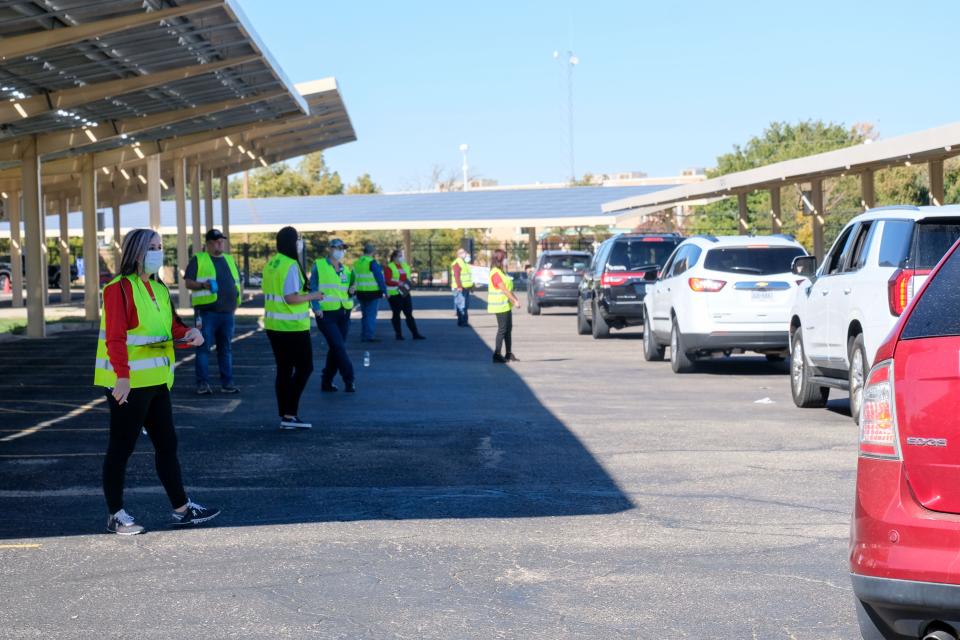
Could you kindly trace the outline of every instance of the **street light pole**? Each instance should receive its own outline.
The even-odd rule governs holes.
[[[574,140],[574,126],[573,79],[573,68],[579,64],[579,59],[573,52],[568,50],[566,53],[566,72],[567,94],[567,116],[569,152],[569,179],[571,183],[576,182],[575,163]],[[554,59],[562,62],[559,51],[554,51],[553,55]]]
[[[468,191],[469,187],[468,182],[468,174],[469,168],[468,164],[467,153],[469,149],[468,145],[464,143],[459,146],[459,150],[461,151],[463,160],[462,163],[463,185],[463,191]]]

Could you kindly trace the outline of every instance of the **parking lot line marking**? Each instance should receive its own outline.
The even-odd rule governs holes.
[[[106,402],[106,397],[100,397],[85,404],[59,417],[43,421],[37,424],[0,438],[0,443],[5,442],[10,442],[37,432],[82,414]],[[235,343],[247,338],[259,331],[257,330],[251,330],[233,338],[232,342]],[[174,369],[196,358],[196,354],[194,353],[174,363]]]
[[[37,549],[42,547],[42,544],[33,543],[28,544],[0,544],[0,549]]]

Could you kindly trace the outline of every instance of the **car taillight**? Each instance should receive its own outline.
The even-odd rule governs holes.
[[[554,276],[553,272],[547,268],[543,270],[538,270],[535,274],[535,279],[543,281],[551,280]]]
[[[616,286],[621,286],[627,283],[628,277],[625,275],[620,274],[604,273],[601,278],[601,285],[605,287]]]
[[[930,270],[900,269],[892,276],[888,282],[888,301],[889,309],[892,315],[897,316],[901,315],[906,308],[916,292],[915,277],[930,274]]]
[[[860,456],[900,459],[896,418],[896,412],[893,385],[893,361],[889,360],[875,366],[868,375],[867,382],[863,391],[860,419],[859,452]]]
[[[725,286],[726,282],[724,281],[710,279],[690,278],[689,281],[689,285],[692,290],[698,292],[718,292]]]

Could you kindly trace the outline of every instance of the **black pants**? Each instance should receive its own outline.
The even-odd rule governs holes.
[[[346,340],[349,328],[350,316],[348,310],[341,309],[334,311],[324,311],[322,318],[317,318],[317,326],[327,343],[328,349],[326,360],[321,379],[323,385],[331,385],[336,374],[340,374],[345,384],[349,385],[354,382],[354,369],[346,347]]]
[[[506,346],[506,354],[512,353],[512,310],[507,311],[495,314],[498,328],[495,343],[495,353],[500,355],[502,346]]]
[[[275,390],[280,417],[297,416],[300,398],[313,371],[312,344],[309,331],[284,331],[266,330],[274,355],[277,368],[275,382]]]
[[[391,321],[396,335],[401,337],[401,312],[405,317],[407,326],[413,336],[419,335],[415,319],[413,318],[412,295],[398,295],[389,296],[388,300],[392,313]]]
[[[107,451],[103,466],[103,488],[109,513],[115,513],[123,508],[123,493],[127,462],[134,450],[142,428],[146,429],[155,449],[155,461],[156,471],[173,508],[178,508],[187,503],[187,497],[183,486],[177,452],[177,437],[174,428],[169,390],[166,385],[131,389],[126,403],[119,405],[108,389],[107,393],[110,410],[110,431]]]

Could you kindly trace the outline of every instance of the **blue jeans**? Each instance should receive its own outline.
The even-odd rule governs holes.
[[[234,312],[215,312],[199,310],[198,315],[202,323],[203,345],[197,348],[195,364],[197,384],[209,384],[209,358],[211,345],[216,344],[221,385],[232,385],[233,381],[232,370],[232,340],[234,333],[235,323]]]
[[[366,340],[370,340],[374,338],[377,317],[380,301],[380,297],[367,300],[360,300],[360,307],[362,316],[361,333],[361,339]]]
[[[326,340],[328,347],[325,365],[322,371],[321,383],[325,386],[332,384],[335,375],[339,372],[345,384],[352,384],[354,380],[354,370],[346,346],[346,340],[349,328],[350,312],[343,309],[333,311],[323,311],[323,317],[317,319],[317,327]]]
[[[464,300],[464,307],[462,310],[457,308],[455,303],[455,310],[457,314],[457,324],[460,326],[467,326],[469,322],[468,314],[470,305],[470,297],[471,289],[464,288],[462,293]],[[455,301],[458,293],[455,289],[453,293]]]

